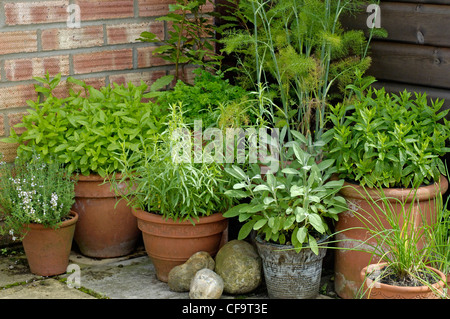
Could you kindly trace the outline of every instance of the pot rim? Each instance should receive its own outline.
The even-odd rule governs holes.
[[[417,286],[413,287],[405,286],[400,286],[390,285],[382,283],[378,283],[379,287],[387,291],[398,291],[399,289],[403,290],[407,290],[415,293],[432,292],[431,291],[430,287],[426,286]],[[379,268],[383,267],[389,263],[385,262],[381,262],[379,263],[374,263],[367,266],[362,269],[360,273],[361,280],[369,287],[370,287],[373,281],[372,279],[366,277],[366,273],[369,268]],[[429,269],[438,274],[441,280],[431,285],[433,287],[437,289],[445,287],[446,277],[441,271],[430,266],[425,266]]]
[[[255,240],[259,243],[263,245],[266,245],[274,247],[281,249],[292,249],[295,247],[292,245],[283,245],[275,243],[269,242],[263,239],[261,235],[258,234],[255,238]],[[325,243],[328,238],[330,238],[331,237],[327,235],[323,235],[317,242],[318,244],[320,249],[325,249],[328,247],[325,245],[321,245],[324,243]],[[309,249],[309,246],[304,246],[302,249],[302,250],[306,248]]]
[[[344,182],[344,185],[340,191],[343,196],[350,197],[357,199],[365,199],[365,196],[368,195],[374,199],[378,199],[382,197],[379,190],[375,188],[364,187],[358,184],[354,184],[349,182]],[[441,175],[439,183],[436,182],[430,185],[422,186],[417,189],[415,200],[427,200],[435,198],[439,190],[443,194],[447,191],[448,187],[448,181],[445,176]],[[414,199],[414,193],[413,195],[414,188],[382,188],[385,196],[391,198],[399,198],[403,199],[406,198],[408,202]]]
[[[140,209],[132,209],[133,215],[139,219],[154,223],[160,224],[171,225],[192,225],[192,222],[189,220],[185,220],[180,222],[179,220],[174,221],[173,219],[164,217],[163,215],[145,211]],[[199,216],[198,219],[194,217],[193,219],[195,224],[204,224],[213,223],[222,220],[226,219],[222,213],[215,213],[208,216]]]
[[[54,229],[58,229],[72,226],[74,224],[77,222],[79,217],[78,213],[72,210],[71,210],[69,214],[69,216],[72,216],[72,218],[68,220],[63,221],[61,225]],[[38,224],[30,223],[29,224],[25,224],[24,227],[26,229],[51,229],[53,228],[46,227],[42,224]]]
[[[92,173],[88,175],[87,176],[80,173],[76,174],[72,174],[73,178],[75,178],[79,181],[86,182],[97,182],[101,181],[102,183],[106,179],[113,176],[115,180],[119,180],[122,178],[122,174],[121,173],[117,173],[111,174],[105,177],[102,177],[98,174]]]

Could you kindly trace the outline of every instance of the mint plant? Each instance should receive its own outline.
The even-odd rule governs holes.
[[[23,156],[35,150],[44,160],[50,161],[53,157],[66,165],[70,173],[80,173],[84,175],[98,174],[104,177],[121,169],[117,154],[129,156],[128,162],[136,162],[141,155],[140,149],[141,139],[151,138],[155,134],[163,129],[164,114],[157,105],[151,102],[144,102],[144,96],[149,87],[145,83],[137,86],[130,83],[126,86],[116,84],[102,88],[98,90],[82,81],[69,77],[67,81],[81,86],[84,90],[79,92],[70,91],[69,97],[59,98],[52,93],[60,81],[60,75],[51,80],[48,75],[44,78],[36,78],[42,85],[36,86],[36,91],[43,94],[35,101],[28,101],[29,109],[29,115],[24,116],[22,123],[15,125],[27,129],[19,136],[12,128],[10,137],[3,140],[7,142],[19,143],[18,154]]]
[[[353,93],[353,97],[345,103],[340,103],[335,106],[330,106],[331,110],[329,117],[333,127],[324,135],[327,142],[327,157],[336,160],[337,172],[341,178],[370,187],[417,187],[439,181],[440,175],[446,175],[444,165],[440,157],[450,150],[446,145],[450,134],[450,122],[445,118],[449,110],[442,110],[443,101],[438,99],[428,102],[427,94],[404,92],[397,94],[387,93],[384,88],[377,90],[370,86],[375,80],[370,77],[364,77],[359,73],[355,84],[347,87]]]

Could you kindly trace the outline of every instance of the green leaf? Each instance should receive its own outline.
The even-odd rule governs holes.
[[[229,209],[228,211],[223,214],[223,217],[228,218],[232,218],[238,216],[240,213],[240,209],[244,206],[249,205],[247,204],[239,204]]]
[[[300,227],[297,232],[296,237],[299,243],[302,244],[305,242],[306,238],[307,234],[308,236],[308,231],[306,227]]]
[[[316,240],[313,236],[309,235],[308,238],[309,246],[313,252],[317,255],[319,254],[319,248]]]
[[[264,218],[259,220],[254,224],[253,228],[254,230],[258,230],[264,226],[267,222],[268,220]]]
[[[308,215],[308,220],[311,224],[319,233],[323,234],[325,231],[325,230],[322,219],[321,218],[318,214],[314,213],[312,213]]]
[[[240,230],[238,235],[238,239],[241,240],[245,239],[250,233],[253,229],[253,227],[256,221],[255,220],[251,220],[242,226]]]

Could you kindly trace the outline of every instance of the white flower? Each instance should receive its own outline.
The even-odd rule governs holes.
[[[52,193],[51,195],[51,199],[50,202],[53,209],[56,209],[57,207],[58,195],[56,193]]]

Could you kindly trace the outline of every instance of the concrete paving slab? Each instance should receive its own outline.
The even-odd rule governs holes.
[[[95,299],[97,298],[74,288],[69,288],[67,284],[52,278],[36,280],[24,284],[20,284],[6,288],[0,290],[0,299]]]
[[[188,293],[178,293],[170,291],[167,284],[162,282],[157,279],[154,267],[147,255],[134,258],[106,263],[98,265],[81,268],[80,275],[80,282],[81,286],[90,290],[94,291],[98,294],[113,299],[180,299],[189,298]]]

